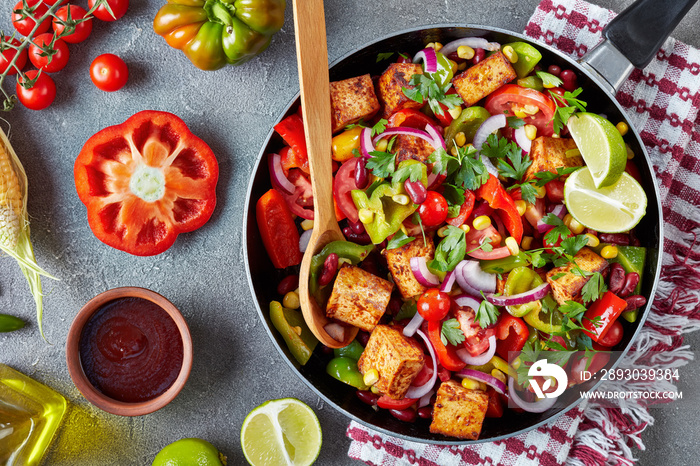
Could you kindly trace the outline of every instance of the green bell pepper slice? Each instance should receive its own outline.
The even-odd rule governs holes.
[[[484,272],[496,274],[501,274],[509,272],[518,267],[529,265],[528,255],[520,251],[515,257],[511,255],[500,259],[488,260],[480,260],[480,267]]]
[[[562,334],[563,332],[562,320],[563,316],[556,308],[557,304],[551,295],[548,295],[542,300],[547,302],[545,306],[539,307],[526,314],[523,318],[527,324],[538,330],[548,334]],[[549,313],[544,311],[545,308],[550,309],[554,309]]]
[[[618,254],[615,258],[607,259],[609,263],[619,263],[624,269],[626,273],[630,273],[634,272],[638,274],[640,279],[632,294],[641,294],[641,289],[647,252],[645,247],[631,246],[617,246]],[[601,250],[609,244],[606,243],[601,243],[593,249],[596,253],[600,254]]]
[[[320,294],[321,289],[318,283],[318,279],[324,263],[326,259],[330,254],[335,253],[341,258],[349,260],[352,265],[356,265],[365,259],[375,247],[374,244],[364,245],[360,245],[347,241],[335,241],[328,244],[317,254],[312,257],[310,268],[309,288],[310,292],[316,299],[319,304],[326,301],[326,297]]]
[[[440,52],[436,52],[437,60],[437,71],[433,73],[427,73],[440,87],[444,86],[448,83],[450,83],[453,77],[452,65],[448,58]]]
[[[542,284],[543,280],[535,271],[525,266],[517,267],[510,271],[506,280],[504,290],[504,295],[510,296],[526,292]],[[538,300],[526,304],[510,306],[506,306],[506,310],[514,317],[522,317],[536,309],[541,308],[541,302]]]
[[[335,357],[346,357],[358,361],[364,351],[364,347],[357,340],[353,340],[350,344],[342,348],[338,348],[334,349],[334,353]]]
[[[326,372],[333,377],[338,380],[361,390],[367,390],[369,387],[364,383],[364,379],[357,366],[357,361],[348,357],[335,357],[329,361],[326,367]]]
[[[304,365],[308,362],[318,341],[306,324],[300,311],[285,308],[277,301],[270,302],[270,317],[273,325],[282,336],[290,351],[299,364]]]
[[[471,143],[477,130],[485,120],[492,116],[485,108],[477,106],[465,108],[460,115],[450,123],[445,133],[445,140],[448,154],[454,145],[454,138],[460,131],[465,134],[467,143]]]
[[[511,46],[518,55],[518,60],[514,63],[512,65],[517,74],[518,78],[523,78],[529,74],[539,62],[542,57],[541,53],[533,46],[525,42],[512,42],[514,43],[504,44],[502,47]]]

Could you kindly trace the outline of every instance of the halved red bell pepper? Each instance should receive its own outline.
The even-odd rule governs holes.
[[[626,308],[627,304],[625,300],[616,295],[608,290],[604,295],[591,304],[585,313],[582,322],[583,330],[592,340],[597,342],[605,336],[616,320]],[[599,318],[597,322],[594,319]]]
[[[277,268],[284,268],[299,264],[303,256],[299,249],[300,236],[288,206],[283,196],[276,189],[271,189],[258,200],[256,207],[256,218],[263,243],[273,264]]]
[[[441,339],[442,321],[428,321],[428,336],[435,350],[440,363],[444,368],[454,372],[463,369],[467,364],[456,355],[457,348],[449,343],[447,346],[442,343]]]
[[[497,210],[497,212],[510,234],[520,244],[523,234],[523,228],[522,221],[514,202],[498,179],[491,174],[487,182],[477,189],[476,194],[477,199],[484,199],[492,208]]]
[[[299,168],[306,173],[309,174],[308,160],[303,121],[299,114],[295,113],[290,115],[274,126],[275,131],[282,137],[285,142],[292,150],[287,152],[285,159],[285,154],[281,154],[282,158],[282,165],[285,170],[292,168]]]
[[[215,155],[206,143],[190,132],[183,120],[171,113],[156,111],[142,111],[134,115],[121,124],[105,128],[91,137],[84,145],[74,164],[74,176],[77,193],[86,206],[89,224],[96,237],[107,245],[137,256],[156,255],[168,249],[180,233],[192,231],[204,225],[210,219],[216,204],[216,187],[219,171]]]
[[[458,227],[465,222],[472,212],[474,207],[475,201],[475,196],[473,192],[469,190],[465,190],[465,200],[461,207],[459,212],[457,216],[452,218],[447,218],[446,221],[449,224],[453,226]]]
[[[497,340],[496,353],[505,360],[509,360],[509,352],[514,352],[521,351],[527,341],[529,335],[529,331],[527,326],[522,319],[506,313],[501,313],[495,328],[495,335]]]

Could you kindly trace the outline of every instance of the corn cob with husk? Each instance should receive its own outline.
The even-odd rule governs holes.
[[[30,232],[27,205],[28,183],[26,174],[21,163],[10,144],[4,132],[0,128],[0,249],[16,260],[27,280],[36,304],[37,319],[41,335],[45,338],[42,325],[43,309],[43,296],[40,275],[55,279],[37,264],[30,239]]]

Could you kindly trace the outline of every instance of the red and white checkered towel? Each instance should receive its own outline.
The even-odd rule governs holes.
[[[651,157],[659,181],[665,221],[664,266],[653,309],[635,344],[635,350],[621,364],[638,367],[680,367],[693,358],[687,346],[682,346],[682,333],[700,329],[700,252],[695,248],[696,236],[700,231],[700,105],[700,51],[670,37],[656,57],[643,71],[635,70],[617,95],[618,101],[625,107],[630,121],[638,129]],[[348,455],[371,465],[520,465],[614,465],[635,463],[632,447],[644,448],[640,438],[641,431],[654,421],[643,402],[630,402],[615,406],[593,403],[571,410],[550,424],[506,440],[469,446],[439,446],[414,443],[377,433],[353,421],[347,429],[347,434],[352,440]],[[527,35],[553,46],[576,59],[581,57],[601,40],[602,29],[616,15],[612,11],[578,0],[542,0],[524,31]]]

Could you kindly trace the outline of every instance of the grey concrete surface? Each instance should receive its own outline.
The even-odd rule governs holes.
[[[250,63],[213,72],[200,72],[152,31],[152,19],[164,0],[132,0],[127,16],[114,23],[97,22],[89,41],[72,46],[69,67],[54,76],[59,90],[56,102],[48,109],[37,113],[21,107],[3,116],[11,126],[12,143],[24,163],[30,180],[29,207],[32,220],[32,235],[38,261],[62,281],[43,281],[46,293],[44,323],[49,345],[40,340],[35,322],[33,306],[25,280],[11,258],[0,258],[0,312],[18,314],[30,323],[26,330],[0,336],[0,360],[63,393],[72,403],[67,419],[47,458],[46,465],[148,465],[161,447],[181,437],[205,437],[227,454],[232,465],[245,463],[239,444],[239,431],[246,413],[267,399],[294,396],[308,403],[318,413],[324,433],[324,444],[318,464],[357,464],[347,458],[346,419],[324,404],[288,369],[265,334],[251,300],[242,263],[241,230],[245,190],[257,153],[268,130],[298,88],[290,4],[284,27],[265,54]],[[75,192],[72,167],[81,146],[91,135],[106,126],[119,123],[144,108],[176,112],[217,154],[221,171],[218,189],[218,205],[210,222],[200,230],[180,237],[171,249],[157,257],[135,258],[102,244],[90,233],[84,208]],[[182,310],[192,330],[195,350],[194,366],[188,383],[177,399],[159,412],[139,418],[123,418],[105,414],[85,401],[70,380],[65,363],[64,344],[73,316],[87,300],[106,289],[128,285],[144,286],[165,295]],[[380,35],[409,27],[442,22],[471,22],[522,31],[538,0],[406,0],[399,2],[368,0],[327,0],[326,5],[329,52],[331,60]],[[688,439],[698,439],[697,407],[655,409],[658,422],[642,435],[649,449],[639,454],[641,464],[698,464],[692,448],[681,448]],[[88,65],[99,53],[114,52],[127,61],[131,77],[124,90],[107,95],[90,84]],[[674,34],[677,38],[700,47],[700,10],[696,5]],[[681,371],[688,390],[700,379],[697,362]],[[9,16],[14,0],[0,1],[0,28],[10,30]],[[621,11],[631,0],[595,0],[600,5]],[[700,342],[697,335],[687,339],[695,348]]]

